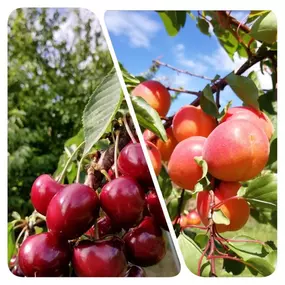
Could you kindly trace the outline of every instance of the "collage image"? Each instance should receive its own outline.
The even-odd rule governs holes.
[[[108,10],[100,20],[93,11],[82,8],[33,8],[17,8],[9,15],[7,32],[8,118],[7,265],[12,277],[176,277],[184,267],[190,277],[265,277],[275,273],[278,252],[277,229],[277,18],[272,10],[205,10],[193,11]]]

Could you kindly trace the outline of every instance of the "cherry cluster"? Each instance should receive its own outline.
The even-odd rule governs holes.
[[[166,252],[166,246],[162,229],[168,230],[167,226],[140,143],[129,142],[120,152],[116,165],[116,178],[111,168],[109,172],[110,181],[106,180],[101,189],[94,190],[90,185],[75,183],[68,185],[61,184],[50,176],[46,174],[41,175],[34,181],[31,191],[31,201],[36,211],[46,217],[47,232],[31,235],[25,238],[19,248],[17,256],[14,256],[10,263],[11,270],[15,275],[31,277],[67,276],[90,277],[142,277],[146,275],[145,271],[142,267],[152,266],[162,260]]]

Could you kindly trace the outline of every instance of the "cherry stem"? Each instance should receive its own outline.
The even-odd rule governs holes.
[[[28,225],[27,225],[24,227],[23,228],[19,234],[17,238],[15,243],[17,248],[19,247],[19,243],[20,239],[25,232],[28,228]]]
[[[137,142],[131,130],[127,121],[126,115],[123,116],[123,121],[128,134],[131,139],[133,143],[137,143]]]
[[[82,155],[82,156],[79,162],[78,161],[78,166],[76,179],[76,183],[79,183],[80,179],[80,176],[81,166],[85,157],[85,155]]]
[[[114,157],[115,174],[116,179],[117,178],[119,177],[118,168],[117,162],[118,154],[119,150],[118,152],[118,143],[119,141],[120,131],[117,131],[116,134],[115,142]],[[126,128],[127,130],[127,127]]]
[[[103,174],[108,181],[111,181],[111,179],[109,175],[105,169],[102,169],[100,172]]]
[[[61,183],[64,176],[70,163],[74,157],[75,155],[78,151],[85,143],[85,141],[82,142],[82,143],[78,145],[78,146],[71,155],[66,163],[64,168],[61,173],[58,179],[57,178],[57,182]]]
[[[99,232],[97,218],[96,221],[94,224],[94,229],[95,239],[98,240],[99,238]]]

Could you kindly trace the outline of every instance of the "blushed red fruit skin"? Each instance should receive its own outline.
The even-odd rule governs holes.
[[[216,178],[225,181],[245,181],[253,178],[261,172],[267,163],[269,155],[269,144],[268,139],[264,131],[250,122],[245,120],[239,119],[241,120],[231,120],[220,125],[213,131],[207,139],[203,151],[203,159],[207,162],[209,173]]]
[[[245,225],[248,220],[250,213],[250,209],[248,204],[244,198],[240,197],[239,199],[230,200],[226,202],[221,206],[219,208],[230,221],[229,225],[220,224],[216,224],[216,228],[218,232],[222,233],[228,231],[236,231],[240,229]],[[227,199],[236,195],[241,185],[236,182],[221,182],[219,186],[215,191],[215,205],[226,199]],[[203,223],[206,227],[209,223],[208,216],[211,199],[208,191],[203,191],[198,193],[197,198],[197,209]]]
[[[272,123],[266,114],[262,112],[251,107],[246,107],[240,106],[242,107],[237,107],[229,108],[225,115],[224,116],[221,121],[221,123],[226,122],[232,120],[242,119],[247,120],[264,130],[269,140],[270,140],[274,131],[274,127],[273,127]]]
[[[141,97],[153,108],[157,111],[160,116],[166,116],[169,110],[171,103],[171,97],[169,92],[168,91],[160,82],[152,80],[151,80],[146,81],[141,83],[133,89],[132,94],[133,96],[137,96]]]
[[[44,174],[38,177],[34,182],[32,186],[31,193],[31,200],[34,207],[37,211],[43,215],[46,215],[47,208],[49,203],[55,194],[57,193],[65,187],[61,184],[55,181],[50,175]]]
[[[174,117],[172,126],[174,135],[177,141],[180,142],[186,139],[191,137],[196,136],[208,137],[209,135],[214,129],[217,125],[215,119],[207,114],[202,110],[200,106],[198,107],[188,105],[183,107],[176,113]]]
[[[118,168],[121,174],[127,176],[133,177],[135,179],[140,183],[144,185],[150,185],[152,184],[152,180],[148,167],[146,160],[143,153],[141,145],[138,143],[130,143],[123,148],[119,155],[118,160]]]
[[[116,277],[125,276],[127,269],[127,261],[124,252],[124,242],[118,237],[113,236],[101,240],[97,240],[93,242],[85,240],[81,242],[76,246],[74,248],[72,262],[76,275],[80,277]]]
[[[156,145],[161,155],[162,160],[165,161],[169,161],[170,158],[173,151],[178,143],[175,137],[174,136],[172,127],[166,129],[167,141],[165,142],[160,139],[157,140]]]
[[[192,210],[186,215],[181,216],[179,221],[181,229],[182,228],[184,228],[188,226],[189,225],[199,225],[201,223],[201,219],[197,211],[198,210]]]
[[[143,190],[137,182],[133,178],[125,176],[122,176],[111,181],[104,185],[100,194],[100,198],[101,206],[105,213],[109,216],[113,223],[120,227],[124,228],[128,228],[134,225],[139,222],[143,217],[143,213],[145,205],[145,195]]]
[[[96,218],[98,217],[100,204],[97,193],[91,188],[85,185],[76,183],[67,186],[53,197],[48,207],[46,219],[47,225],[49,230],[58,236],[67,239],[74,239],[81,236],[83,234],[93,225]]]
[[[69,263],[71,258],[71,254],[69,244],[65,241],[59,240],[56,236],[49,232],[30,236],[24,241],[20,247],[18,256],[19,260],[19,264],[21,269],[25,276],[30,277],[45,277],[60,276],[64,274],[65,270]]]
[[[150,213],[153,218],[155,219],[156,223],[164,229],[168,231],[168,227],[165,219],[163,211],[161,207],[159,199],[155,191],[153,190],[148,193],[146,197],[147,205]]]
[[[126,252],[128,260],[133,263],[140,266],[150,266],[158,263],[165,256],[166,250],[165,242],[163,238],[161,230],[152,217],[145,217],[143,221],[136,227],[131,229],[125,234],[124,239],[126,247]]]
[[[130,266],[125,276],[126,277],[146,277],[146,274],[143,268],[135,265],[131,265],[133,266]]]
[[[168,172],[170,177],[172,181],[180,187],[184,189],[193,190],[198,181],[202,176],[202,170],[200,166],[195,162],[194,158],[202,155],[203,148],[207,138],[197,136],[199,137],[192,137],[184,140],[177,145],[174,150],[170,158],[168,166]]]
[[[146,141],[146,147],[148,151],[152,164],[155,173],[157,177],[158,176],[161,170],[162,164],[161,160],[161,156],[160,152],[156,146],[152,143],[148,141]]]
[[[97,220],[97,224],[98,230],[99,238],[101,238],[107,235],[112,234],[113,234],[120,231],[121,230],[120,228],[115,226],[114,224],[108,216],[103,216],[105,217],[102,217]],[[93,238],[95,238],[95,229],[94,225],[84,234],[90,236]]]

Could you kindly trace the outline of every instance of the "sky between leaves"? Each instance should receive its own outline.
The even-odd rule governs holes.
[[[241,66],[245,60],[236,55],[233,62],[224,50],[220,45],[215,35],[209,36],[202,34],[196,26],[196,22],[188,16],[184,27],[174,38],[168,35],[158,14],[152,11],[107,11],[105,15],[105,22],[109,32],[116,55],[118,59],[130,73],[137,75],[144,73],[151,66],[152,60],[158,58],[162,61],[181,69],[187,70],[193,73],[213,78],[218,74],[222,77]],[[155,78],[163,83],[167,86],[176,87],[181,87],[193,91],[197,91],[202,90],[209,81],[177,73],[164,67],[161,67]],[[221,102],[222,108],[226,105],[228,101],[232,100],[232,106],[238,106],[242,104],[238,97],[227,86],[221,94]],[[168,115],[175,113],[178,109],[194,100],[195,96],[186,94],[182,94],[173,103]],[[257,64],[247,71],[246,75],[254,69],[257,73],[263,89],[268,89],[272,88],[271,77],[267,74],[263,75],[260,70],[260,66]],[[232,15],[244,23],[250,11],[233,11]],[[197,12],[192,11],[196,16]]]

